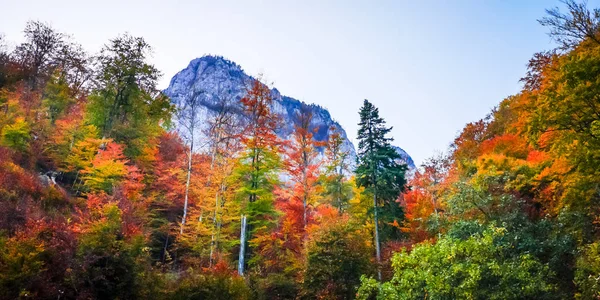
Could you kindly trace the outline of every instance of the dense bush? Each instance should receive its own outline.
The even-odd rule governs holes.
[[[306,265],[304,273],[304,281],[302,287],[302,297],[308,299],[352,299],[360,282],[361,275],[370,274],[374,271],[372,261],[372,249],[369,245],[370,235],[354,224],[343,221],[326,225],[318,229],[309,242]]]

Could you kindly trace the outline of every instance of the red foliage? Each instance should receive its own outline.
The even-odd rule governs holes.
[[[0,220],[0,231],[5,231],[12,235],[19,227],[23,226],[28,219],[34,217],[32,213],[40,208],[38,200],[43,196],[43,188],[40,184],[36,175],[26,170],[12,162],[12,151],[0,146],[0,216],[4,216]]]
[[[244,107],[246,114],[249,118],[249,122],[240,135],[240,139],[247,149],[254,149],[271,148],[275,147],[281,143],[276,134],[277,125],[280,121],[278,115],[271,112],[270,107],[272,100],[270,89],[258,80],[254,80],[251,85],[245,97],[240,100]]]
[[[318,128],[311,128],[312,114],[309,107],[303,106],[297,117],[299,122],[296,124],[292,142],[287,148],[285,165],[287,172],[290,176],[293,185],[290,200],[299,204],[302,209],[302,214],[300,215],[302,227],[307,226],[311,215],[311,207],[317,194],[317,184],[319,173],[320,163],[317,159],[317,152],[316,147],[324,145],[314,140],[313,134]]]
[[[454,151],[453,155],[455,160],[459,161],[465,159],[473,159],[477,157],[480,153],[480,146],[481,142],[485,139],[485,132],[487,125],[482,119],[478,121],[473,123],[468,123],[463,130],[459,136],[455,140],[453,144]]]
[[[182,140],[177,133],[173,132],[167,132],[159,137],[158,152],[158,159],[163,162],[175,162],[179,159],[181,155],[185,154],[185,146]]]

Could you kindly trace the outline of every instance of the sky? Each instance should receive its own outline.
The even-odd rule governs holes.
[[[0,5],[6,12],[0,20],[0,32],[14,45],[22,41],[22,32],[28,19],[47,22],[58,31],[69,34],[90,53],[97,53],[108,40],[126,32],[136,36],[143,36],[155,51],[149,60],[164,73],[159,86],[166,89],[171,78],[194,58],[207,54],[221,55],[237,63],[250,75],[264,74],[282,94],[326,107],[334,118],[345,128],[350,139],[356,144],[358,112],[365,98],[371,101],[392,129],[393,144],[406,150],[418,165],[430,156],[447,149],[466,123],[482,119],[499,102],[520,90],[519,79],[525,75],[527,62],[534,53],[555,47],[544,28],[536,21],[545,15],[545,9],[562,5],[557,1],[518,0],[392,1],[316,0],[294,1],[280,0],[224,1],[120,1],[0,0]],[[599,1],[589,1],[589,7],[599,7]]]

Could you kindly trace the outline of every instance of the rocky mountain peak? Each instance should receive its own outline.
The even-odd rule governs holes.
[[[210,111],[222,106],[223,102],[236,109],[237,113],[242,117],[242,108],[239,100],[245,95],[247,84],[255,79],[245,73],[241,66],[221,56],[206,55],[192,60],[187,67],[179,72],[171,79],[169,87],[163,92],[170,97],[173,103],[179,106],[184,98],[192,93],[203,92],[199,114],[202,119],[208,117]],[[281,94],[276,88],[272,88],[273,103],[271,109],[283,119],[283,125],[278,132],[280,138],[289,140],[293,132],[296,116],[304,102]],[[345,141],[344,146],[350,153],[351,164],[355,163],[356,154],[354,146],[351,141],[347,138],[346,133],[342,126],[332,118],[328,110],[316,104],[307,104],[313,112],[313,127],[318,128],[314,138],[319,141],[325,141],[331,132],[332,125],[341,134]],[[410,156],[400,148],[401,152],[399,152],[410,168],[415,168]],[[197,132],[202,132],[201,127]]]

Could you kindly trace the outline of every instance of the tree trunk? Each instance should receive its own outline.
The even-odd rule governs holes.
[[[306,232],[307,222],[307,198],[306,193],[303,197],[303,213],[304,229]]]
[[[381,268],[381,258],[380,243],[379,239],[378,222],[377,196],[375,191],[373,196],[374,202],[374,227],[375,243],[376,251],[377,265],[378,279],[380,283],[382,281]]]
[[[247,216],[242,213],[241,220],[240,245],[239,256],[238,271],[238,275],[243,276],[244,272],[245,262],[246,238],[247,232]],[[252,164],[254,171],[252,175],[252,188],[255,189],[257,185],[256,178],[259,170],[258,163],[258,157],[257,148],[252,148],[253,153]],[[254,202],[256,198],[256,194],[249,194],[248,204]]]
[[[213,226],[211,232],[210,254],[209,257],[209,266],[212,267],[213,261],[213,257],[215,241],[217,218],[217,212],[219,204],[219,193],[218,188],[215,194],[215,208],[213,214]],[[216,156],[218,146],[218,142],[220,138],[220,134],[217,134],[216,141],[217,141],[213,148],[211,156],[210,173],[211,174],[208,179],[206,185],[207,188],[210,187]],[[201,215],[202,217],[202,212]]]
[[[246,215],[242,215],[241,218],[241,222],[240,243],[239,257],[238,268],[238,273],[240,276],[244,276],[245,258],[246,236],[247,224],[246,219]]]
[[[183,234],[187,213],[188,201],[189,193],[189,189],[191,177],[192,165],[193,147],[194,143],[193,138],[193,133],[191,137],[191,142],[190,146],[188,163],[187,174],[186,187],[185,191],[184,206],[182,219],[180,231],[180,234]]]
[[[303,150],[303,172],[302,176],[303,183],[302,181],[304,191],[303,192],[303,216],[305,236],[306,238],[306,229],[308,221],[307,218],[307,203],[308,197],[307,193],[308,193],[307,171],[309,164],[308,158],[308,154],[306,150]],[[306,142],[303,143],[306,144]]]
[[[217,252],[218,253],[220,237],[220,230],[222,226],[222,211],[224,207],[225,199],[223,195],[224,195],[225,187],[224,183],[221,183],[221,199],[219,207],[220,209],[218,216],[217,214],[216,225],[216,233],[214,246],[215,252]]]
[[[213,261],[213,255],[216,241],[215,239],[217,227],[217,212],[219,205],[219,192],[217,191],[215,195],[215,209],[213,213],[213,229],[211,233],[210,256],[209,254],[209,266],[212,267]]]
[[[167,252],[168,245],[169,239],[169,234],[167,231],[167,233],[163,249],[162,256],[162,262],[164,265]]]

